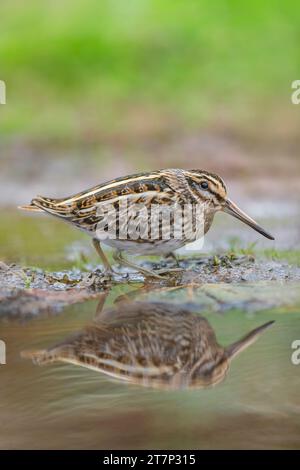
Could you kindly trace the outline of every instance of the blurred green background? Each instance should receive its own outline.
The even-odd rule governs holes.
[[[286,138],[295,137],[299,128],[299,109],[291,104],[291,82],[300,77],[300,7],[297,1],[255,0],[246,3],[236,0],[191,0],[184,2],[177,0],[45,0],[2,0],[0,6],[0,78],[7,83],[7,106],[1,108],[1,141],[17,137],[28,141],[63,145],[81,142],[101,142],[105,139],[135,139],[208,128],[253,134],[270,138],[274,136],[274,129]]]
[[[166,167],[201,168],[219,173],[227,182],[230,196],[254,217],[270,226],[271,219],[279,226],[275,236],[283,248],[300,246],[299,227],[293,221],[298,220],[299,195],[299,141],[300,107],[291,103],[292,82],[300,77],[300,6],[296,1],[256,0],[247,3],[235,0],[188,0],[101,0],[2,0],[0,4],[0,79],[7,83],[7,105],[0,105],[0,204],[1,214],[0,255],[8,259],[19,259],[17,253],[30,251],[34,232],[43,252],[45,245],[57,251],[56,239],[77,240],[80,234],[52,219],[36,219],[15,209],[17,205],[27,203],[37,194],[55,197],[64,197],[121,175]],[[237,236],[239,225],[225,219],[227,237]],[[245,230],[240,234],[244,244],[257,241],[256,234]],[[218,234],[212,230],[208,239],[218,238]]]
[[[300,4],[295,0],[186,0],[0,0],[0,80],[6,81],[7,105],[0,105],[0,261],[54,270],[74,268],[89,269],[100,262],[87,236],[54,218],[20,212],[16,206],[27,203],[37,194],[54,197],[64,197],[123,174],[166,167],[199,168],[217,172],[225,178],[231,198],[275,236],[275,242],[270,242],[229,216],[219,214],[205,240],[204,252],[215,255],[226,252],[255,256],[262,269],[262,279],[299,279],[300,222],[300,107],[291,103],[292,82],[300,78]],[[179,395],[170,401],[170,396],[134,395],[100,383],[104,394],[99,401],[99,382],[86,393],[87,377],[66,374],[65,369],[45,371],[47,381],[20,359],[20,350],[61,341],[64,327],[74,329],[81,309],[66,311],[66,320],[50,317],[19,329],[8,326],[9,351],[16,368],[7,368],[7,381],[18,393],[7,393],[3,408],[6,425],[4,441],[15,447],[18,442],[37,447],[43,435],[50,447],[55,437],[61,446],[70,438],[81,447],[88,439],[88,446],[135,445],[179,445],[208,445],[251,447],[297,448],[300,444],[296,421],[299,417],[299,383],[290,361],[290,345],[299,327],[299,316],[287,309],[282,315],[270,311],[265,319],[276,319],[274,334],[262,340],[222,387],[201,395]],[[243,312],[225,312],[216,319],[221,335],[236,339],[250,329],[249,320],[257,319],[244,305]],[[257,267],[253,264],[236,280],[245,284]],[[94,313],[84,307],[82,320]],[[25,275],[25,288],[30,287],[32,279]],[[39,404],[39,423],[33,418]],[[14,287],[16,280],[8,278],[8,285]],[[32,400],[36,392],[41,403]],[[6,415],[13,404],[14,414]],[[272,257],[278,264],[268,264]],[[290,268],[282,260],[294,265]]]

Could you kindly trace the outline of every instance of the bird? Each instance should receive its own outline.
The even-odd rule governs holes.
[[[217,384],[224,380],[232,359],[258,339],[260,335],[275,322],[270,321],[254,329],[237,341],[223,348],[218,342],[213,328],[205,317],[192,311],[186,306],[165,302],[143,301],[127,302],[123,301],[111,308],[104,310],[84,329],[68,337],[60,343],[44,350],[22,352],[23,357],[31,359],[35,364],[42,365],[59,362],[82,366],[128,383],[154,388],[166,389],[203,388]]]
[[[275,238],[263,228],[228,198],[226,184],[219,175],[204,170],[194,169],[190,170],[171,168],[120,177],[65,198],[51,198],[37,195],[29,205],[21,206],[25,210],[45,212],[61,219],[80,229],[91,236],[95,248],[101,259],[106,273],[112,275],[113,269],[102,248],[102,243],[116,249],[114,259],[121,264],[136,269],[146,276],[162,277],[158,273],[141,267],[125,258],[122,254],[170,256],[174,257],[174,251],[204,236],[211,226],[216,212],[221,211],[229,214],[243,222],[270,240]]]

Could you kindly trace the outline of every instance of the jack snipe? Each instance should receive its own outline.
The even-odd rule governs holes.
[[[147,275],[155,274],[126,260],[121,256],[122,252],[144,255],[171,255],[173,251],[201,237],[209,230],[216,212],[223,211],[237,218],[271,240],[275,239],[233,203],[227,196],[227,191],[224,181],[217,175],[201,170],[166,169],[147,173],[142,173],[119,178],[92,188],[67,198],[57,199],[39,196],[33,199],[30,205],[21,208],[34,211],[44,211],[62,219],[89,234],[93,239],[94,245],[107,271],[113,271],[101,247],[101,242],[117,249],[117,258],[122,264],[133,267]]]
[[[202,388],[217,384],[224,379],[232,359],[256,340],[273,322],[271,321],[253,330],[238,341],[226,347],[219,346],[214,331],[205,318],[182,307],[162,302],[121,302],[114,308],[102,312],[91,325],[57,345],[46,350],[22,353],[23,357],[31,358],[36,364],[45,364],[59,361],[82,366],[131,383],[151,387],[168,389],[187,388]]]

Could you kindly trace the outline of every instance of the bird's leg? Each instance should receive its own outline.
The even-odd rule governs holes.
[[[174,253],[175,252],[171,252],[169,253],[164,257],[168,258],[172,258],[175,263],[177,268],[179,268],[180,267],[178,258],[177,257]]]
[[[182,272],[183,270],[184,269],[180,267],[178,259],[174,253],[172,251],[165,256],[165,258],[171,258],[175,261],[176,265],[176,267],[172,268],[166,268],[160,269],[156,272],[159,274],[165,274],[175,272]]]
[[[163,277],[156,273],[152,271],[142,267],[128,260],[123,257],[120,251],[116,251],[113,256],[114,260],[118,262],[122,265],[132,268],[143,274],[146,277],[153,277],[159,279],[163,279]]]
[[[153,290],[153,286],[150,286],[146,284],[146,285],[143,286],[128,292],[124,294],[120,294],[117,298],[116,297],[113,303],[117,305],[118,303],[127,302],[133,302],[135,298],[137,295],[141,295],[143,293],[147,293],[151,290],[152,291]]]
[[[104,265],[105,273],[111,275],[113,274],[113,270],[106,256],[101,247],[101,245],[98,239],[94,238],[93,239],[93,244],[97,252],[100,257],[103,264]]]
[[[103,308],[105,304],[107,298],[109,294],[109,290],[108,290],[101,294],[100,298],[99,296],[99,301],[97,306],[95,315],[94,319],[100,319],[101,316],[103,312]]]

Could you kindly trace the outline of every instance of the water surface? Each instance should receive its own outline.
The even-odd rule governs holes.
[[[0,367],[1,384],[0,395],[1,436],[0,441],[1,448],[91,448],[265,448],[294,448],[300,445],[300,403],[299,399],[300,367],[291,364],[291,342],[300,338],[300,311],[287,315],[269,312],[251,315],[236,311],[228,312],[224,315],[209,313],[207,318],[214,328],[221,344],[228,344],[262,323],[275,318],[276,324],[253,345],[234,361],[224,382],[212,388],[193,390],[161,391],[123,383],[96,372],[76,366],[63,364],[53,364],[41,367],[19,356],[23,350],[44,348],[64,339],[67,335],[82,328],[94,318],[97,301],[89,301],[82,305],[69,307],[59,316],[50,316],[32,320],[24,324],[1,321],[0,337],[7,343],[7,364]],[[120,293],[119,289],[108,298],[108,304]]]

